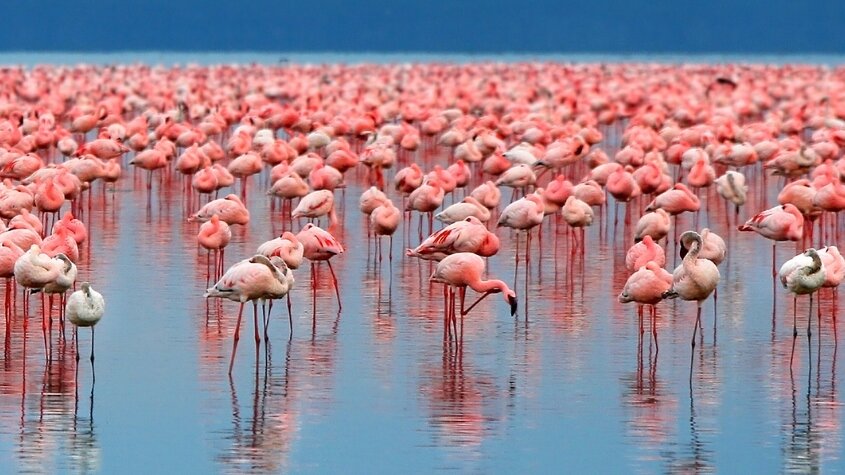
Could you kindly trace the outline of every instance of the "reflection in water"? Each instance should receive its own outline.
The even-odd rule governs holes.
[[[231,428],[226,438],[229,445],[218,458],[226,473],[275,473],[288,470],[288,455],[298,430],[298,415],[295,407],[296,397],[292,389],[291,356],[292,345],[290,340],[286,345],[283,374],[275,375],[272,354],[272,345],[265,346],[263,370],[259,370],[259,355],[257,351],[251,396],[246,403],[239,400],[234,381],[230,378],[229,382],[231,394]],[[247,409],[242,411],[243,405]]]
[[[464,362],[463,346],[444,341],[441,365],[433,365],[424,372],[420,393],[425,397],[428,413],[429,423],[433,429],[434,441],[436,445],[456,454],[463,461],[477,459],[482,455],[481,448],[482,442],[490,434],[498,420],[494,407],[500,391],[492,377],[475,371],[472,367]]]
[[[841,447],[840,412],[842,405],[837,399],[836,386],[836,363],[837,345],[835,339],[831,342],[822,336],[826,331],[818,331],[815,340],[815,354],[802,369],[806,370],[806,387],[802,385],[803,377],[797,368],[788,372],[790,391],[790,406],[782,426],[782,446],[784,471],[790,473],[820,472],[824,469],[823,458],[837,458],[841,456]],[[829,367],[829,372],[823,369]]]
[[[639,337],[637,345],[637,364],[635,372],[624,375],[622,379],[625,389],[623,396],[623,403],[628,412],[626,420],[628,427],[628,434],[643,451],[640,457],[645,462],[663,458],[664,454],[664,446],[672,434],[677,416],[677,401],[658,378],[658,353],[653,339],[650,339],[645,355],[643,338]]]
[[[90,390],[81,402],[79,397],[80,389],[87,384],[79,379],[80,370],[75,359],[75,348],[68,342],[60,341],[50,359],[40,367],[27,367],[27,361],[32,355],[26,352],[36,351],[43,358],[43,348],[32,349],[32,345],[26,345],[26,337],[17,348],[9,348],[9,354],[18,358],[6,359],[4,367],[0,374],[0,412],[5,428],[16,427],[15,452],[21,472],[45,472],[68,471],[74,473],[94,473],[100,469],[100,447],[95,430],[94,415],[94,392],[93,363],[90,367],[91,375]],[[10,417],[14,411],[18,414],[14,423]]]

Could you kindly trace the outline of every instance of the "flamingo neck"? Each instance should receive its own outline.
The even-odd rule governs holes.
[[[495,280],[479,280],[469,286],[477,292],[484,293],[494,291],[506,292],[509,288],[503,281],[494,279]]]
[[[701,249],[702,243],[701,238],[695,238],[692,242],[689,250],[687,254],[684,258],[684,263],[694,264],[697,259]]]

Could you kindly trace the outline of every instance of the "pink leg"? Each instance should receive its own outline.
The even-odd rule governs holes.
[[[235,357],[239,339],[239,333],[242,316],[243,311],[244,303],[241,303],[240,305],[236,327],[235,332],[233,338],[233,346],[232,355],[230,360],[229,371],[228,373],[231,377],[234,360]]]
[[[332,267],[331,262],[327,260],[328,267],[329,267],[336,293],[337,300],[339,309],[340,311],[342,308],[342,304],[340,299],[339,292],[338,281]]]

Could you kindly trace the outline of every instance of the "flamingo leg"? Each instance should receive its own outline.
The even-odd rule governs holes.
[[[244,303],[241,303],[239,309],[235,332],[233,336],[233,348],[231,357],[230,361],[229,370],[228,374],[231,375],[233,367],[234,359],[235,357],[239,339],[239,333],[240,327],[243,311]]]
[[[793,341],[790,359],[790,371],[791,369],[794,358],[794,351],[796,342],[797,334],[797,319],[796,315],[797,309],[797,298],[795,295],[793,298]]]
[[[642,305],[638,304],[638,314],[639,328],[639,332],[640,336],[642,336],[644,332],[643,318],[644,310],[644,305]]]
[[[292,319],[291,300],[290,293],[288,293],[287,296],[287,306],[289,317],[290,334],[292,335],[293,328],[292,325]]]
[[[343,309],[342,308],[342,304],[340,298],[339,292],[338,281],[330,261],[325,261],[327,262],[332,278],[336,294],[339,310]]]
[[[808,343],[810,338],[812,334],[811,329],[812,314],[813,298],[813,293],[810,293],[809,297],[810,301],[807,327],[807,331]],[[819,311],[820,309],[820,304],[819,306]]]
[[[651,314],[652,334],[654,339],[655,347],[655,354],[659,353],[659,348],[657,335],[656,320],[656,308],[653,304],[651,307]]]
[[[257,301],[253,301],[254,319],[254,338],[257,345],[260,344],[260,339],[258,327],[257,312]]]
[[[691,342],[691,349],[692,347],[690,362],[690,384],[692,384],[694,353],[696,333],[700,324],[701,312],[701,304],[699,301],[697,304],[697,313],[695,325],[694,327],[694,331]]]
[[[90,360],[93,365],[95,359],[94,350],[94,339],[95,331],[94,326],[91,326],[91,349]],[[77,344],[78,346],[78,342],[77,340]]]

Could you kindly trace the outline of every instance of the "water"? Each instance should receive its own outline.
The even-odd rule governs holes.
[[[188,201],[175,174],[148,194],[145,174],[128,170],[113,189],[96,184],[85,220],[92,233],[82,256],[80,280],[90,280],[107,299],[107,314],[97,327],[96,366],[89,364],[90,332],[80,331],[82,360],[76,365],[73,344],[53,344],[52,362],[45,363],[41,330],[35,318],[24,333],[21,315],[5,327],[0,382],[0,466],[3,472],[200,473],[218,472],[421,473],[440,471],[521,473],[542,471],[601,472],[843,472],[841,422],[844,414],[836,383],[843,378],[831,316],[834,308],[827,290],[822,297],[822,326],[813,317],[812,347],[806,345],[807,301],[799,298],[796,359],[790,372],[792,299],[777,287],[773,306],[769,240],[737,232],[712,191],[698,220],[726,238],[729,258],[722,264],[715,336],[712,298],[703,307],[703,338],[695,349],[690,383],[690,340],[695,314],[694,303],[668,302],[658,306],[658,349],[647,331],[640,340],[635,308],[615,301],[625,281],[624,254],[631,241],[622,206],[616,227],[611,204],[604,225],[588,228],[586,253],[576,249],[564,223],[545,222],[540,243],[535,235],[527,293],[524,262],[515,278],[513,235],[500,230],[504,248],[488,262],[490,274],[516,284],[521,310],[512,318],[500,296],[491,296],[467,317],[462,348],[442,341],[442,288],[427,284],[430,264],[403,257],[404,239],[417,243],[416,217],[410,230],[400,229],[393,243],[393,259],[376,262],[356,200],[364,188],[363,174],[348,173],[349,188],[337,193],[343,226],[339,236],[348,251],[334,260],[344,307],[339,314],[327,272],[323,267],[313,307],[307,265],[296,272],[293,336],[289,333],[283,304],[275,306],[269,345],[254,346],[251,312],[247,307],[232,380],[227,375],[237,305],[203,300],[208,257],[196,247],[197,225],[184,220],[197,205]],[[251,255],[258,244],[279,234],[284,224],[262,193],[267,177],[253,178],[247,202],[253,217],[247,228],[236,227],[226,263]],[[776,188],[772,182],[765,196],[754,194],[740,218],[773,205]],[[778,245],[778,264],[795,254],[794,244]],[[677,228],[692,228],[694,218],[683,215]],[[429,159],[445,163],[444,151]]]

